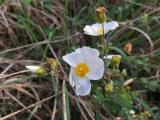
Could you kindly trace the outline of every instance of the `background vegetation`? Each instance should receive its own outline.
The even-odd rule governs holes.
[[[90,119],[97,120],[110,120],[114,119],[135,120],[160,120],[160,95],[160,24],[160,0],[0,0],[0,84],[0,120],[47,120],[54,119],[59,120],[63,119],[68,120],[73,119],[86,120]],[[77,97],[68,82],[63,82],[67,79],[60,67],[55,76],[48,75],[39,77],[26,72],[25,67],[27,65],[38,64],[45,64],[47,56],[53,58],[58,57],[63,67],[61,68],[68,74],[69,70],[68,66],[62,61],[62,56],[67,53],[81,46],[86,45],[93,47],[99,42],[98,38],[84,35],[83,31],[83,27],[87,24],[95,23],[95,8],[100,6],[105,6],[108,10],[107,16],[111,19],[118,21],[121,26],[116,30],[107,34],[107,38],[115,47],[109,51],[110,53],[121,54],[123,57],[120,67],[120,71],[116,70],[114,74],[119,74],[124,68],[127,72],[127,76],[124,77],[114,76],[114,85],[113,92],[108,93],[104,90],[107,83],[105,80],[103,84],[97,82],[93,82],[91,95],[86,97]],[[124,44],[130,43],[134,46],[131,55],[127,55],[123,50]],[[128,80],[132,80],[132,83],[126,86],[122,85]],[[133,110],[136,114],[132,113]]]

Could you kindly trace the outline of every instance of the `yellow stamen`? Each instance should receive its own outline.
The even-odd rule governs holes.
[[[85,63],[81,63],[77,65],[75,69],[75,74],[80,77],[82,78],[83,77],[90,71],[88,65]]]
[[[97,30],[96,28],[96,32],[100,34],[103,34],[103,28],[98,28]]]

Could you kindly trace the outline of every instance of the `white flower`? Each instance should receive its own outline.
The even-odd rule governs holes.
[[[92,25],[86,25],[83,30],[85,34],[92,35],[92,36],[96,36],[103,35],[103,30],[105,35],[107,33],[111,30],[113,30],[117,28],[118,26],[119,28],[119,26],[118,22],[114,21],[110,22],[107,23],[105,22],[103,23],[104,27],[104,31],[101,23],[97,23]]]
[[[68,63],[71,67],[69,77],[69,82],[71,85],[71,86],[76,88],[76,94],[82,96],[88,95],[90,93],[91,89],[91,85],[90,80],[97,80],[102,78],[103,77],[104,69],[104,63],[102,59],[100,58],[99,57],[99,51],[96,49],[88,47],[84,46],[86,47],[79,48],[74,51],[76,52],[73,52],[64,56],[63,57],[64,61]]]

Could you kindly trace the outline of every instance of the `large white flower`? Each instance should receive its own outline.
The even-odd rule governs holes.
[[[99,51],[96,49],[84,46],[84,47],[76,49],[75,52],[69,53],[71,54],[65,54],[67,55],[63,56],[64,61],[68,63],[71,67],[69,77],[69,82],[71,85],[71,86],[76,88],[76,94],[82,96],[88,95],[90,93],[91,89],[91,85],[90,80],[98,80],[102,78],[103,77],[104,69],[104,63],[102,59],[100,58],[99,57]]]
[[[110,30],[113,30],[117,28],[118,26],[119,28],[119,26],[118,22],[114,21],[110,22],[107,23],[105,22],[103,23],[104,27],[104,30],[103,30],[102,23],[98,23],[91,25],[86,25],[83,30],[84,30],[84,33],[89,35],[96,36],[103,35],[103,31],[104,31],[104,34],[108,33]]]

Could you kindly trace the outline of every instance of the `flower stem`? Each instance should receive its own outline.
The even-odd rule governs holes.
[[[104,23],[102,23],[102,27],[103,33],[101,37],[102,43],[102,55],[105,56],[107,52],[107,48],[105,47],[107,47],[105,39],[104,27]]]

